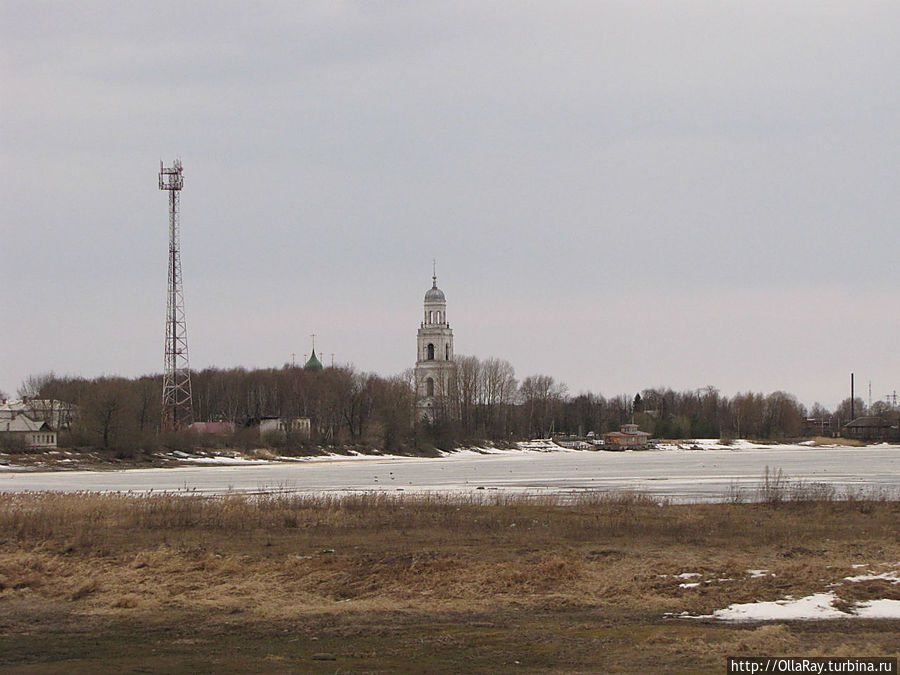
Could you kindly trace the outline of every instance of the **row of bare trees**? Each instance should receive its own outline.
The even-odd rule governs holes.
[[[194,417],[198,420],[234,422],[238,429],[254,427],[262,417],[310,417],[314,433],[310,442],[320,444],[365,444],[401,453],[409,437],[413,405],[412,390],[408,381],[402,377],[386,378],[358,372],[351,368],[329,368],[318,372],[286,367],[281,369],[207,369],[192,373]],[[75,405],[79,411],[69,431],[67,442],[73,445],[86,445],[105,448],[152,448],[158,446],[161,409],[161,377],[147,376],[134,379],[104,377],[91,379],[47,375],[29,378],[19,391],[20,396],[66,401]],[[257,443],[259,437],[248,433],[245,437],[248,443]]]
[[[832,413],[817,403],[808,411],[793,395],[779,390],[767,395],[749,392],[727,397],[711,386],[696,390],[678,392],[663,388],[647,389],[632,397],[623,395],[607,398],[591,392],[570,396],[564,384],[547,375],[534,374],[517,381],[513,366],[503,359],[462,356],[455,359],[455,384],[445,414],[431,426],[417,421],[412,371],[388,378],[341,366],[311,372],[293,366],[257,370],[210,368],[192,373],[194,415],[196,420],[233,422],[237,427],[250,429],[263,417],[310,417],[313,431],[310,444],[367,446],[388,452],[418,452],[434,444],[444,447],[465,442],[505,441],[562,434],[606,433],[630,421],[659,438],[747,437],[765,439],[793,439],[808,431],[810,414],[820,422],[822,431],[834,431],[850,419],[851,405],[848,398]],[[93,379],[60,377],[50,374],[29,377],[19,390],[20,396],[64,401],[78,406],[80,413],[72,424],[68,443],[107,448],[159,447],[160,379],[157,375],[137,378],[102,377]],[[863,402],[857,398],[853,411],[858,415],[864,412]],[[246,443],[259,443],[258,435],[246,434]]]

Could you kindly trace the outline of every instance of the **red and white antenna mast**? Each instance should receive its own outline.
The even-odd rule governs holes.
[[[159,189],[169,191],[169,242],[168,291],[165,348],[165,366],[163,380],[161,431],[179,431],[190,425],[193,418],[191,389],[181,265],[178,214],[179,198],[183,185],[182,164],[177,158],[170,169],[160,164]]]

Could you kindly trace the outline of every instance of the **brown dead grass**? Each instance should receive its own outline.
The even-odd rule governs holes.
[[[108,626],[179,624],[186,619],[211,646],[233,625],[243,640],[273,639],[269,632],[315,620],[316,625],[340,625],[334,634],[381,655],[359,661],[370,668],[388,658],[369,632],[373,617],[384,617],[381,631],[402,642],[424,632],[411,649],[423,656],[461,641],[480,653],[493,640],[528,640],[520,646],[547,669],[592,670],[620,649],[622,659],[637,644],[675,668],[694,662],[720,666],[728,654],[810,653],[809,628],[783,625],[731,627],[690,624],[664,618],[669,613],[705,613],[732,603],[806,596],[856,573],[852,564],[892,566],[900,560],[900,503],[887,501],[809,501],[762,504],[673,505],[638,496],[591,495],[572,500],[491,496],[409,498],[382,494],[338,498],[281,496],[215,498],[46,493],[0,496],[0,636],[50,635],[75,615],[96,634],[116,635]],[[899,585],[875,582],[834,587],[846,601],[898,596]],[[844,628],[817,632],[816,643],[839,651],[851,644]],[[892,643],[877,626],[856,640],[880,654]],[[763,578],[750,578],[749,569],[770,570]],[[582,652],[560,646],[582,639]],[[681,572],[701,575],[691,579],[676,578]],[[682,588],[684,582],[698,581],[698,587]]]

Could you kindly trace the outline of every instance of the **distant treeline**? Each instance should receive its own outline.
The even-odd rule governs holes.
[[[415,454],[480,441],[504,442],[562,434],[583,435],[592,432],[599,435],[632,421],[657,438],[750,438],[780,440],[837,430],[851,418],[851,404],[848,398],[833,412],[816,403],[809,411],[791,393],[740,393],[729,398],[711,386],[696,390],[646,389],[636,395],[607,398],[595,393],[568,394],[565,385],[546,375],[531,375],[518,382],[511,364],[504,360],[457,357],[455,390],[432,424],[417,420],[412,371],[388,378],[342,366],[312,372],[287,365],[279,369],[210,368],[192,373],[194,420],[234,422],[239,432],[228,443],[258,448],[261,442],[254,426],[263,417],[310,417],[313,437],[286,439],[280,452],[308,453],[321,446],[371,448],[386,452]],[[60,445],[130,450],[210,443],[212,439],[160,435],[161,376],[146,376],[135,379],[58,377],[51,373],[27,378],[18,392],[21,396],[60,400],[77,405],[80,410],[69,431],[61,434]],[[865,413],[862,399],[855,399],[855,415]]]

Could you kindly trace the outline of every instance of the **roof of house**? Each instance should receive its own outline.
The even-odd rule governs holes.
[[[47,410],[59,407],[62,403],[56,400],[32,398],[27,398],[23,399],[18,399],[8,400],[0,403],[0,410],[5,410],[21,412],[35,409],[42,410]]]
[[[604,435],[607,437],[636,438],[647,438],[651,435],[649,433],[641,431],[632,432],[612,431]]]
[[[20,414],[12,418],[7,419],[0,422],[0,431],[17,432],[23,432],[49,430],[50,428],[46,422],[33,420],[24,415]]]
[[[861,416],[844,425],[845,427],[858,428],[887,428],[891,426],[890,422],[879,416]]]
[[[78,406],[73,404],[53,399],[23,398],[24,399],[8,400],[0,402],[0,421],[10,420],[23,414],[37,420],[43,419],[53,428],[70,421],[71,417],[77,414]]]

